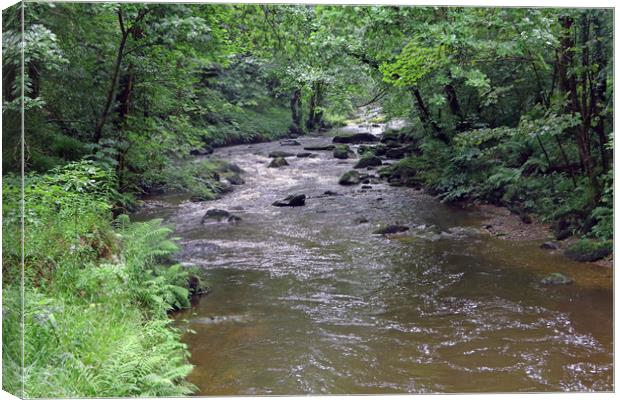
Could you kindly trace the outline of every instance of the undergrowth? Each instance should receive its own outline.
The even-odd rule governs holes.
[[[170,257],[177,249],[170,228],[163,226],[161,219],[133,224],[125,214],[112,221],[111,204],[116,195],[111,173],[86,160],[56,169],[49,174],[26,177],[25,256],[24,348],[25,352],[23,378],[26,397],[75,397],[174,396],[190,394],[195,388],[184,380],[191,370],[186,347],[180,340],[180,333],[170,325],[167,312],[189,306],[188,280],[193,272],[178,265],[170,265]],[[21,365],[20,342],[19,245],[18,179],[9,176],[3,180],[3,364],[3,389],[20,394],[20,370],[9,367]]]

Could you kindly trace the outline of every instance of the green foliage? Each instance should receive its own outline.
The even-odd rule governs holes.
[[[592,230],[592,234],[596,237],[602,240],[609,240],[613,239],[614,218],[613,217],[613,172],[611,169],[604,177],[603,181],[604,187],[603,194],[598,206],[593,210],[591,216],[596,222]]]
[[[167,266],[169,258],[178,248],[169,236],[172,231],[158,220],[131,224],[127,216],[121,216],[111,224],[111,203],[117,196],[111,171],[100,168],[90,160],[59,167],[47,175],[28,175],[24,191],[26,200],[25,229],[26,233],[24,327],[24,384],[26,397],[161,396],[176,396],[190,394],[194,388],[184,380],[191,369],[186,348],[180,341],[180,333],[170,326],[167,311],[189,306],[188,270],[179,265]],[[16,228],[19,215],[19,180],[13,176],[3,179],[3,290],[5,294],[3,306],[3,360],[5,366],[20,366],[19,281],[20,258],[19,253],[20,230]],[[21,386],[19,374],[5,369],[3,384],[7,390],[18,391]]]
[[[441,67],[446,61],[446,48],[442,45],[431,47],[424,47],[416,40],[412,40],[404,47],[393,63],[385,63],[381,65],[380,70],[384,76],[384,81],[398,86],[408,87],[417,85],[419,81]]]

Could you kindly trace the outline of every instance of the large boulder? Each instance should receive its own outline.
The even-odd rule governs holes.
[[[332,141],[333,143],[350,144],[356,144],[372,142],[378,142],[379,138],[373,134],[365,132],[366,133],[359,133],[351,135],[341,136],[335,136]]]
[[[282,151],[274,151],[270,153],[269,152],[269,157],[272,158],[280,158],[291,157],[296,156],[294,155],[296,154]]]
[[[304,150],[313,151],[330,151],[334,149],[335,147],[334,145],[330,144],[328,145],[316,145],[306,146],[305,145]]]
[[[301,158],[308,158],[313,156],[315,154],[308,152],[299,152],[301,153],[297,153],[296,157]]]
[[[277,157],[272,160],[268,166],[270,168],[278,168],[280,167],[289,165],[285,158],[281,157]]]
[[[360,183],[361,179],[360,175],[358,171],[353,170],[347,172],[340,177],[339,182],[340,185],[356,185]]]
[[[389,225],[378,229],[373,232],[373,234],[387,235],[392,234],[408,231],[409,227],[398,225]]]
[[[290,195],[283,199],[275,202],[271,205],[278,207],[291,207],[304,206],[306,197],[305,194],[300,194],[296,195]]]
[[[211,221],[218,222],[224,221],[229,222],[237,222],[241,220],[241,218],[232,214],[225,210],[217,209],[208,209],[202,218],[201,223],[204,224]]]
[[[346,145],[338,145],[333,151],[333,156],[338,159],[348,159],[350,154],[352,153],[348,146]]]
[[[606,257],[612,254],[613,250],[613,245],[611,241],[604,241],[602,242],[590,240],[580,240],[568,248],[564,253],[568,257],[573,260],[581,262],[589,262],[598,260]]]
[[[360,159],[354,167],[355,169],[363,168],[381,166],[382,162],[382,161],[379,157],[372,155],[368,156],[365,156]]]

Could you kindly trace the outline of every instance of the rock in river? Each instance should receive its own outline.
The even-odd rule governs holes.
[[[403,232],[409,230],[409,227],[398,225],[389,225],[374,231],[373,234],[377,234],[384,235],[393,234]]]
[[[554,272],[547,276],[541,280],[541,284],[546,285],[565,285],[573,283],[573,279],[571,278],[567,275],[563,273],[558,272]]]
[[[301,158],[307,158],[313,156],[313,153],[307,152],[299,152],[301,153],[297,153],[296,157]]]
[[[278,143],[283,146],[299,146],[302,144],[296,140],[290,139],[284,139],[286,140],[282,140]]]
[[[219,209],[209,209],[203,216],[201,222],[203,224],[211,220],[219,222],[223,220],[230,222],[236,222],[241,220],[241,218],[237,216],[232,214],[227,211]]]
[[[285,158],[281,157],[277,157],[272,160],[268,166],[268,168],[278,168],[280,167],[289,165]]]
[[[341,176],[339,180],[339,184],[344,185],[354,185],[359,184],[361,180],[359,172],[357,171],[352,170],[347,172]]]
[[[245,180],[237,173],[231,173],[224,175],[224,178],[232,185],[240,185],[245,184]]]
[[[334,149],[335,147],[336,146],[329,144],[331,145],[322,145],[306,146],[305,145],[304,150],[315,151],[330,151]]]
[[[552,250],[559,250],[561,247],[559,243],[554,241],[548,241],[543,243],[539,246],[541,249]]]
[[[289,207],[304,206],[306,197],[305,194],[300,194],[296,195],[290,195],[283,199],[275,202],[271,205],[278,207]]]
[[[376,166],[380,166],[382,165],[382,161],[379,157],[372,155],[370,156],[366,156],[362,157],[354,167],[354,168],[358,169],[359,168],[364,168]]]
[[[279,151],[274,151],[269,154],[270,159],[271,158],[280,158],[291,157],[295,156],[295,154],[287,152]]]
[[[601,242],[590,240],[580,240],[569,247],[564,253],[570,259],[581,262],[592,262],[606,257],[612,254],[613,250],[613,246],[611,241],[605,241]]]
[[[341,136],[335,136],[332,141],[333,143],[356,144],[371,142],[378,142],[380,139],[376,136],[370,133],[358,133],[353,135]]]
[[[344,145],[342,145],[336,147],[333,152],[333,156],[338,159],[348,159],[351,152],[348,146]]]

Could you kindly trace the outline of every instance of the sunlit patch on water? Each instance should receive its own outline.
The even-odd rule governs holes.
[[[191,309],[178,314],[177,325],[197,332],[184,334],[195,368],[190,378],[203,395],[230,394],[314,394],[436,392],[612,390],[612,291],[609,271],[568,261],[560,255],[540,250],[537,243],[514,243],[493,239],[480,230],[478,216],[443,205],[420,191],[374,183],[371,190],[337,185],[338,176],[352,168],[356,160],[336,161],[329,151],[315,151],[317,158],[288,157],[289,166],[277,169],[267,168],[269,152],[279,150],[295,152],[304,150],[267,143],[216,150],[215,156],[222,156],[244,168],[246,184],[219,200],[202,203],[163,201],[159,213],[174,226],[182,247],[178,261],[205,267],[212,292]],[[209,208],[225,209],[242,218],[238,223],[200,224],[202,216]],[[567,271],[576,282],[568,287],[542,287],[539,279],[553,271]],[[307,195],[305,207],[283,208],[271,207],[274,201],[299,192]],[[372,231],[389,224],[403,224],[411,229],[393,236],[372,235]],[[330,138],[299,138],[303,145],[329,143]],[[158,216],[156,207],[147,210],[148,217]],[[324,196],[329,189],[338,196]],[[362,216],[368,223],[355,222]]]

